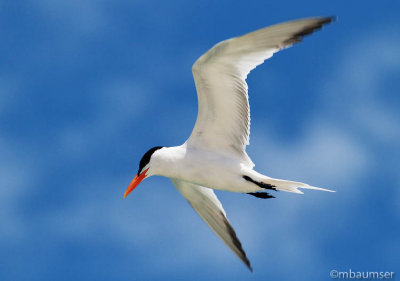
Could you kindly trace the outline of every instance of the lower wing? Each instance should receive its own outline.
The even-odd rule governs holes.
[[[248,268],[252,271],[251,265],[233,228],[227,218],[221,203],[218,199],[213,190],[209,188],[176,179],[171,179],[171,180],[181,194],[183,195],[193,208],[226,245],[235,253]]]

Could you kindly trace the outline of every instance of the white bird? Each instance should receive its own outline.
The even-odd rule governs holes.
[[[250,119],[248,97],[248,87],[245,80],[250,71],[280,50],[301,41],[302,37],[311,33],[334,19],[330,17],[316,17],[291,21],[271,26],[234,38],[218,43],[196,61],[192,68],[198,96],[198,116],[192,133],[183,145],[172,147],[155,147],[146,152],[140,161],[137,174],[125,192],[124,198],[144,179],[153,175],[168,177],[180,192],[208,225],[219,237],[242,261],[252,271],[251,265],[234,230],[227,219],[225,212],[213,189],[249,194],[261,198],[275,198],[265,191],[285,191],[303,194],[298,188],[332,191],[303,183],[272,178],[261,174],[253,170],[254,165],[245,150],[249,143]]]

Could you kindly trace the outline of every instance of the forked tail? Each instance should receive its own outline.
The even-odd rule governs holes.
[[[327,189],[317,187],[309,185],[305,183],[298,182],[286,180],[277,179],[268,177],[261,174],[253,170],[247,174],[249,175],[244,175],[243,178],[248,181],[249,181],[263,189],[275,190],[279,190],[296,193],[303,194],[303,193],[299,188],[309,189],[316,190],[331,192],[335,192],[335,191]]]
[[[272,178],[268,178],[267,181],[268,184],[274,185],[277,190],[279,190],[296,193],[300,194],[304,194],[303,193],[299,188],[310,189],[324,191],[331,192],[335,192],[335,191],[318,187],[312,186],[304,183],[292,181],[277,179]]]

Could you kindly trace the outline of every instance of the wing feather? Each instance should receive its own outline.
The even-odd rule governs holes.
[[[225,244],[233,251],[250,270],[252,270],[250,263],[234,230],[227,218],[221,203],[212,189],[176,179],[171,179],[171,180],[178,190],[186,199],[193,208]]]
[[[275,52],[301,41],[302,37],[311,33],[334,19],[329,17],[316,17],[297,20],[283,23],[268,27],[231,39],[220,42],[203,55],[194,63],[192,70],[198,95],[198,114],[195,126],[187,142],[189,146],[230,153],[235,153],[253,166],[245,151],[245,147],[249,144],[250,122],[250,115],[248,99],[248,87],[245,80],[250,71],[272,56]]]

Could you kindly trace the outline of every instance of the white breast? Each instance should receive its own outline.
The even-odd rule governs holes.
[[[242,177],[243,171],[247,165],[240,158],[233,155],[220,154],[213,151],[209,151],[201,149],[190,149],[185,144],[175,147],[163,148],[155,155],[157,160],[152,173],[158,175],[181,180],[204,186],[210,187],[217,189],[240,192],[238,189],[243,187],[243,181]]]

